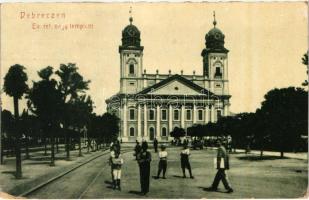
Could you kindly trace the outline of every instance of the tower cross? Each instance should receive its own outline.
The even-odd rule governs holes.
[[[130,13],[130,18],[129,19],[131,25],[133,21],[132,12],[132,6],[130,6],[129,15]]]
[[[213,11],[213,15],[214,19],[213,23],[214,27],[215,27],[217,23],[216,20],[215,11]]]

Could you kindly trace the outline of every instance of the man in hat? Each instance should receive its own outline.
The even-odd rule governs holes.
[[[147,150],[148,148],[148,144],[145,140],[142,144],[142,146],[141,150],[138,155],[137,158],[138,164],[139,162],[140,176],[141,192],[144,196],[145,195],[149,192],[149,185],[150,171],[151,153]]]
[[[209,190],[214,191],[216,191],[221,180],[224,186],[228,193],[234,192],[229,182],[228,177],[225,171],[229,169],[229,158],[226,150],[223,144],[223,141],[219,139],[218,141],[218,145],[217,158],[217,166],[216,166],[218,171],[217,172],[212,185],[209,189]]]
[[[136,145],[134,149],[135,152],[134,155],[136,158],[137,161],[137,157],[139,153],[141,150],[141,145],[140,145],[138,140],[136,140]]]
[[[155,152],[156,153],[157,153],[158,145],[158,141],[155,137],[153,143],[153,144]]]

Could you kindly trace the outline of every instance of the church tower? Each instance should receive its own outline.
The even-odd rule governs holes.
[[[206,34],[205,38],[206,42],[205,43],[206,47],[201,54],[203,58],[203,74],[205,78],[205,87],[208,87],[211,91],[217,95],[228,95],[228,54],[229,50],[224,47],[224,43],[225,36],[220,29],[216,27],[217,24],[214,12],[214,19],[213,23],[214,27]]]
[[[122,44],[119,48],[120,58],[120,93],[129,94],[137,93],[139,91],[143,88],[142,74],[143,72],[143,49],[144,47],[140,45],[141,41],[140,36],[140,32],[137,27],[133,24],[133,20],[132,15],[129,19],[130,24],[125,27],[122,32]]]

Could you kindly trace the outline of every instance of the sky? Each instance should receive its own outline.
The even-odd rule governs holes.
[[[192,74],[194,69],[197,74],[202,74],[202,61],[201,52],[205,45],[205,35],[213,26],[213,11],[216,12],[217,27],[225,34],[225,47],[230,50],[228,60],[229,91],[232,96],[230,100],[230,111],[234,113],[245,112],[253,112],[259,108],[265,94],[271,89],[292,86],[299,87],[306,78],[306,68],[301,62],[301,58],[308,48],[308,9],[306,2],[247,3],[241,2],[228,3],[60,3],[26,3],[2,4],[1,9],[1,87],[3,83],[3,78],[11,66],[17,63],[25,66],[29,78],[28,85],[39,79],[37,73],[42,67],[51,66],[57,71],[61,63],[76,63],[85,79],[91,80],[90,89],[86,92],[94,99],[96,113],[101,114],[106,111],[105,100],[119,91],[120,69],[120,57],[117,49],[121,43],[121,33],[125,26],[129,24],[129,10],[132,5],[133,24],[137,26],[141,32],[141,43],[144,47],[143,67],[149,73],[155,73],[157,68],[161,74],[171,70],[173,75],[183,70],[185,74]],[[13,98],[1,93],[3,109],[13,110]],[[83,29],[69,28],[70,24],[83,24],[88,26]],[[21,110],[27,106],[24,99],[20,101]],[[44,14],[45,17],[32,17],[32,14]]]

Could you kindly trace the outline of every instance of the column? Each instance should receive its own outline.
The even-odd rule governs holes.
[[[173,131],[172,123],[173,119],[173,114],[172,107],[169,103],[169,113],[168,111],[169,115],[169,133]]]
[[[157,139],[160,138],[161,134],[159,133],[161,132],[160,127],[160,120],[161,122],[160,117],[160,105],[156,105],[156,132],[155,136]]]
[[[138,103],[138,105],[137,112],[138,110],[137,115],[137,139],[140,139],[141,137],[141,107]]]
[[[193,117],[193,124],[197,123],[196,122],[197,113],[196,112],[196,106],[194,103],[193,108],[193,115],[192,113]]]
[[[206,105],[205,110],[205,115],[204,113],[205,117],[204,115],[205,124],[206,124],[210,121],[209,118],[209,107],[210,106]]]
[[[127,137],[127,108],[126,101],[124,101],[123,110],[123,136],[125,139],[126,141]]]
[[[181,105],[181,128],[184,128],[185,124],[185,118],[184,120],[185,114],[185,105]]]
[[[144,107],[144,136],[145,140],[148,135],[148,131],[147,120],[147,106],[145,102]]]
[[[215,109],[214,105],[211,105],[211,122],[214,123],[215,121]]]

